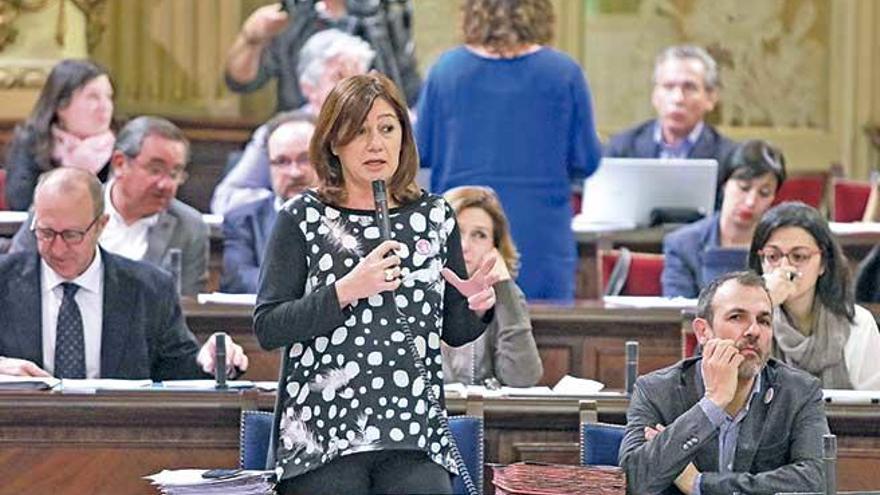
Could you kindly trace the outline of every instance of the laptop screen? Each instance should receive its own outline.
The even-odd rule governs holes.
[[[603,158],[597,171],[585,181],[581,213],[576,217],[575,226],[579,224],[610,224],[622,228],[635,228],[649,225],[651,211],[657,208],[671,208],[692,209],[706,216],[714,210],[718,165],[714,159],[655,159]]]

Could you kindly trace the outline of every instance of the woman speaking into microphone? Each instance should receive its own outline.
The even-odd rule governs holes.
[[[443,397],[440,340],[456,347],[473,340],[483,332],[495,302],[491,259],[468,279],[453,209],[441,198],[421,191],[415,181],[419,161],[405,104],[396,86],[381,74],[373,73],[344,79],[331,92],[321,110],[309,150],[320,182],[316,190],[307,191],[282,206],[269,242],[261,273],[254,319],[255,331],[264,349],[286,346],[285,364],[276,412],[277,436],[274,453],[281,494],[451,493],[450,474],[458,472],[459,458],[447,426]],[[386,183],[391,239],[385,240],[378,224],[372,183],[379,179]]]

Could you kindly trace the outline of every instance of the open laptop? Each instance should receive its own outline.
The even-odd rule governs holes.
[[[649,225],[651,212],[654,208],[676,208],[693,209],[704,215],[710,214],[714,208],[718,167],[717,161],[713,159],[659,159],[603,158],[597,171],[585,181],[581,213],[575,217],[573,224],[575,230],[627,229]]]

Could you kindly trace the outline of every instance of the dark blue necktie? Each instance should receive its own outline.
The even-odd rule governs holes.
[[[54,366],[55,376],[59,378],[85,378],[85,352],[83,322],[79,308],[74,297],[79,287],[76,283],[61,283],[64,293],[58,316],[56,332],[55,361]]]

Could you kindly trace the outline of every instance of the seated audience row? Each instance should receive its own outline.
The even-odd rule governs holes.
[[[121,130],[116,140],[110,160],[113,173],[103,190],[109,220],[106,228],[101,231],[100,244],[108,251],[136,260],[143,260],[168,269],[171,263],[171,253],[174,249],[181,251],[181,294],[195,295],[204,290],[207,279],[207,268],[209,252],[209,229],[196,210],[175,198],[179,186],[187,177],[186,166],[189,156],[189,142],[178,128],[167,120],[156,117],[140,117],[132,120]],[[32,211],[27,221],[15,235],[10,252],[36,251],[37,240],[32,229],[34,215]]]
[[[661,279],[663,296],[695,298],[702,288],[721,273],[745,269],[748,249],[758,222],[770,207],[786,176],[784,156],[776,149],[765,141],[746,141],[736,147],[730,160],[720,170],[722,188],[718,191],[722,196],[720,211],[679,229],[666,236],[663,243],[664,265]]]
[[[200,348],[185,323],[172,278],[165,272],[149,264],[127,259],[98,247],[99,240],[110,219],[104,210],[106,195],[94,173],[64,166],[44,174],[36,187],[31,231],[36,237],[36,249],[5,256],[0,261],[0,323],[5,330],[0,336],[0,374],[70,378],[176,379],[209,377],[214,371],[215,334]],[[246,370],[249,362],[240,346],[230,341],[227,345],[227,370]]]

